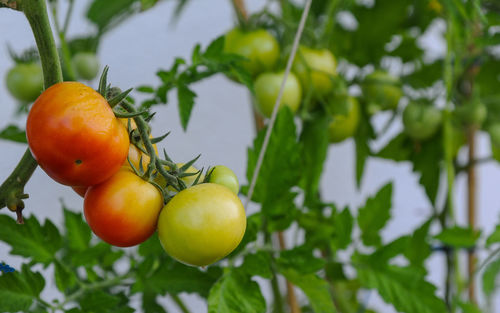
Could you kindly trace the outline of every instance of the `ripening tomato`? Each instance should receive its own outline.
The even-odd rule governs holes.
[[[416,140],[425,140],[432,137],[438,130],[441,124],[442,118],[441,111],[434,106],[415,102],[412,102],[408,104],[403,112],[403,123],[408,136]]]
[[[312,92],[313,98],[317,99],[322,97],[332,91],[333,87],[332,77],[336,74],[336,60],[332,53],[327,49],[318,50],[309,48],[302,45],[297,52],[293,65],[293,70],[299,79],[304,88],[304,92]]]
[[[284,72],[274,73],[267,72],[259,75],[254,84],[257,109],[258,109],[260,113],[266,117],[270,117],[272,113],[276,100],[279,94],[280,89],[284,76]],[[298,80],[294,74],[291,71],[286,82],[282,98],[280,103],[280,107],[285,105],[289,107],[294,114],[297,111],[300,105],[302,98],[302,89]]]
[[[380,70],[377,70],[366,76],[361,86],[365,98],[369,105],[369,113],[375,113],[379,110],[392,110],[396,109],[403,94],[400,85],[399,78],[395,77],[384,71]]]
[[[12,95],[17,99],[24,102],[32,102],[36,100],[38,96],[42,93],[44,85],[43,71],[40,65],[36,63],[28,63],[26,64],[18,64],[9,70],[6,76],[6,82],[7,88]]]
[[[26,131],[29,147],[34,157],[47,174],[59,183],[71,186],[90,186],[103,182],[119,170],[127,156],[129,145],[129,139],[126,128],[119,122],[107,102],[101,95],[89,87],[77,82],[63,82],[54,85],[44,91],[35,102],[28,115]]]
[[[337,143],[342,141],[354,135],[358,127],[360,119],[360,111],[359,104],[355,97],[347,96],[345,97],[347,108],[347,114],[332,114],[333,119],[329,125],[329,140],[333,143]]]
[[[93,232],[104,241],[110,244],[121,247],[127,247],[139,244],[146,240],[153,234],[156,229],[157,222],[160,211],[163,206],[163,199],[159,190],[151,184],[136,175],[129,169],[123,168],[103,183],[89,187],[85,195],[84,202],[84,212],[86,220]]]
[[[221,185],[226,187],[236,194],[238,194],[239,190],[239,183],[237,177],[233,171],[229,168],[223,165],[218,165],[213,168],[208,182]]]
[[[279,45],[277,41],[268,31],[261,29],[245,32],[238,28],[235,28],[226,34],[225,39],[224,51],[227,53],[237,54],[246,58],[247,60],[242,63],[252,76],[255,76],[262,72],[272,70],[279,57]]]
[[[188,264],[198,266],[205,266],[213,263],[223,258],[236,248],[242,239],[246,228],[246,218],[243,206],[239,198],[229,189],[221,185],[210,183],[205,183],[190,187],[180,192],[172,198],[162,210],[158,222],[158,233],[161,244],[167,253],[179,261]]]

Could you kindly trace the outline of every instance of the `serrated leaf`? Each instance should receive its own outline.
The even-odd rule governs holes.
[[[231,313],[235,312],[256,313],[264,313],[266,310],[266,303],[258,284],[247,276],[244,271],[237,269],[228,269],[226,273],[220,278],[210,291],[208,299],[208,313]]]
[[[410,238],[404,255],[414,267],[424,267],[424,261],[430,256],[432,252],[431,247],[427,239],[428,234],[429,230],[432,220],[430,219],[429,221],[425,222],[422,226],[415,230]]]
[[[500,258],[497,258],[497,259],[489,263],[486,267],[482,275],[482,285],[484,293],[489,297],[490,297],[495,290],[496,288],[496,282],[498,277],[500,273]]]
[[[316,258],[313,254],[313,249],[304,244],[303,246],[299,246],[289,250],[285,250],[281,251],[279,258],[275,260],[279,266],[284,269],[291,269],[295,271],[299,274],[308,274],[315,273],[320,270],[324,268],[325,264],[326,263],[324,259]]]
[[[379,232],[385,225],[390,218],[390,211],[392,204],[392,183],[389,183],[381,188],[374,197],[370,197],[366,202],[365,206],[359,209],[358,224],[362,232],[361,238],[362,238],[364,244],[368,246],[379,246],[381,243],[381,238]]]
[[[61,291],[64,292],[69,288],[73,287],[76,283],[77,278],[74,271],[71,271],[67,266],[63,264],[59,261],[55,261],[57,262],[54,262],[54,275],[57,288]]]
[[[421,143],[419,149],[414,151],[411,158],[414,172],[418,172],[420,175],[419,183],[424,187],[427,195],[433,204],[435,204],[440,179],[441,167],[441,162],[443,154],[442,151],[442,138],[439,134],[429,140]]]
[[[397,161],[406,161],[410,159],[413,149],[412,140],[403,132],[393,138],[387,145],[378,152],[376,156],[386,159]]]
[[[24,224],[18,225],[14,219],[6,215],[0,215],[0,240],[11,246],[10,254],[17,255],[29,258],[35,262],[46,264],[52,262],[56,253],[62,247],[62,239],[58,230],[50,220],[45,220],[43,227],[33,215],[26,219]]]
[[[142,308],[144,309],[144,313],[167,313],[164,308],[160,305],[158,304],[156,299],[158,295],[158,294],[152,291],[148,290],[144,290],[142,297]]]
[[[85,222],[81,213],[76,213],[64,208],[64,220],[66,232],[66,238],[69,248],[74,251],[82,251],[86,250],[89,246],[90,241],[91,237],[91,231],[89,227],[86,222]]]
[[[357,264],[355,267],[357,271],[359,281],[363,287],[371,289],[376,289],[385,302],[393,305],[396,310],[400,312],[411,313],[428,313],[445,312],[447,311],[445,303],[435,295],[436,287],[424,280],[424,275],[422,271],[415,268],[408,267],[386,266],[373,266],[370,264]]]
[[[16,312],[20,311],[24,312],[28,312],[35,298],[38,298],[45,285],[45,281],[42,275],[37,272],[32,272],[26,264],[22,264],[21,271],[17,271],[0,275],[0,312]]]
[[[178,102],[179,108],[179,112],[182,126],[184,131],[186,131],[190,117],[192,109],[194,105],[194,100],[197,95],[186,86],[188,85],[180,84],[177,88]]]
[[[271,279],[273,275],[271,268],[271,258],[268,252],[262,251],[258,251],[258,252],[246,255],[243,263],[240,268],[246,272],[250,276],[260,276],[267,279]]]
[[[444,230],[441,233],[435,236],[436,239],[441,241],[446,245],[454,247],[471,247],[475,246],[476,242],[480,235],[480,231],[473,230],[472,228],[467,228],[455,226]]]
[[[134,5],[138,0],[115,0],[110,2],[106,0],[94,0],[91,4],[86,14],[87,18],[97,26],[101,33],[110,29],[110,26],[116,26],[120,22],[137,11]]]
[[[308,298],[312,308],[315,313],[335,313],[336,311],[330,293],[328,283],[314,274],[308,274],[304,275],[291,268],[280,268],[280,272],[292,283],[303,291]]]
[[[326,114],[325,116],[314,120],[313,122],[304,123],[303,129],[300,138],[303,147],[301,161],[302,159],[302,168],[307,169],[307,170],[302,171],[301,186],[305,193],[305,202],[306,204],[316,200],[320,182],[321,175],[323,171],[323,167],[326,157],[329,144],[328,135],[329,118]]]
[[[8,126],[1,130],[0,131],[0,139],[3,139],[16,142],[23,143],[27,143],[26,134],[25,130],[23,130],[18,127],[14,125],[8,125]]]
[[[469,302],[464,302],[460,301],[459,300],[458,305],[462,310],[462,313],[483,313],[476,304]]]
[[[488,237],[486,241],[486,245],[489,246],[492,244],[500,242],[500,225],[497,225],[494,231]]]
[[[342,212],[336,214],[334,222],[335,228],[335,236],[333,240],[337,249],[346,249],[352,241],[352,233],[354,220],[349,208],[346,207]]]

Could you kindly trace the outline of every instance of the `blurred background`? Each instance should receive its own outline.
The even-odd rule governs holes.
[[[119,27],[106,34],[99,48],[98,55],[101,65],[109,65],[110,69],[108,79],[115,85],[125,89],[146,84],[157,85],[156,70],[169,68],[177,56],[188,58],[195,43],[199,43],[204,47],[214,39],[231,29],[236,21],[229,0],[194,0],[189,3],[176,23],[171,21],[175,5],[174,1],[164,1],[151,10],[134,16]],[[175,161],[187,161],[202,152],[198,167],[223,164],[233,169],[243,185],[247,183],[245,174],[247,151],[254,137],[254,126],[249,95],[245,87],[233,82],[222,75],[218,76],[195,85],[194,89],[197,94],[196,103],[187,132],[182,131],[175,97],[170,97],[168,106],[155,106],[157,113],[153,123],[153,135],[159,135],[171,130],[170,136],[160,144],[159,148],[165,148]],[[413,174],[409,163],[395,163],[378,159],[369,159],[360,190],[356,188],[354,178],[355,155],[353,140],[349,139],[339,144],[330,145],[326,170],[322,178],[321,189],[325,200],[334,201],[340,206],[356,207],[388,181],[394,182],[392,218],[383,233],[384,242],[405,234],[423,222],[429,206],[424,190],[418,185],[418,177]],[[0,122],[0,130],[14,120],[17,125],[24,126],[25,117],[15,117],[19,104],[8,94],[3,77],[14,64],[8,55],[7,44],[16,52],[34,46],[34,39],[29,26],[22,13],[0,9]],[[26,202],[25,216],[33,214],[42,220],[47,217],[62,223],[62,203],[76,212],[82,210],[82,199],[69,188],[56,183],[38,168],[25,188],[30,197]],[[491,233],[499,217],[500,207],[497,190],[500,183],[500,168],[497,162],[489,162],[478,167],[478,223],[486,233]],[[0,181],[8,176],[26,149],[26,145],[0,140]],[[75,14],[69,28],[68,37],[87,33],[93,26],[84,19],[87,1],[75,1]],[[436,35],[443,31],[444,23],[437,23],[420,43],[431,55],[444,53],[444,44]],[[442,285],[445,259],[437,253],[426,262],[429,270],[429,280],[438,286]],[[456,188],[457,221],[465,224],[466,183],[465,176],[459,178]],[[15,268],[19,268],[22,259],[8,255],[8,247],[0,242],[0,259]],[[183,295],[193,312],[206,312],[206,308],[202,301],[195,296]],[[478,157],[490,155],[489,140],[482,134],[478,134]],[[370,297],[370,305],[380,308],[382,312],[393,312],[391,307],[387,306],[373,293]],[[381,146],[403,127],[400,121],[393,125],[385,137],[375,144]],[[246,2],[250,12],[261,9],[265,0],[251,0]],[[382,127],[390,115],[378,114],[375,121],[375,127]],[[45,291],[48,300],[58,296],[54,282],[49,280],[53,287]],[[164,300],[169,312],[176,312],[177,308],[170,305],[169,299]],[[97,80],[89,82],[92,87],[97,88]],[[2,210],[1,214],[12,214],[6,210]],[[467,151],[460,151],[464,157]],[[265,294],[268,287],[263,285]]]

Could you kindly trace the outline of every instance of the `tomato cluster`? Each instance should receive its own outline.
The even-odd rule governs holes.
[[[241,240],[246,228],[245,210],[238,197],[239,187],[236,175],[228,168],[222,165],[216,166],[204,175],[192,166],[180,164],[164,167],[172,175],[176,176],[183,184],[173,186],[155,169],[153,175],[146,175],[142,169],[149,168],[151,157],[146,151],[144,143],[136,140],[138,128],[133,119],[118,118],[106,99],[92,88],[77,82],[64,82],[53,85],[41,94],[32,106],[27,119],[27,137],[30,150],[42,169],[57,182],[70,186],[84,198],[84,213],[87,223],[95,234],[107,243],[121,247],[130,247],[145,241],[158,229],[160,241],[166,252],[178,260],[187,264],[202,266],[210,264],[222,258],[234,250]]]

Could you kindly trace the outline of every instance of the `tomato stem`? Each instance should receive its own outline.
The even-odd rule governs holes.
[[[56,46],[49,21],[48,17],[46,4],[44,0],[24,0],[21,7],[32,29],[40,56],[43,71],[45,88],[62,81],[62,73]],[[8,207],[18,213],[18,221],[22,221],[22,216],[19,218],[20,212],[24,206],[22,199],[27,197],[24,191],[24,187],[32,175],[37,166],[37,162],[33,157],[29,149],[27,149],[15,169],[0,187],[0,209],[6,206],[10,203],[15,203],[15,207]]]

